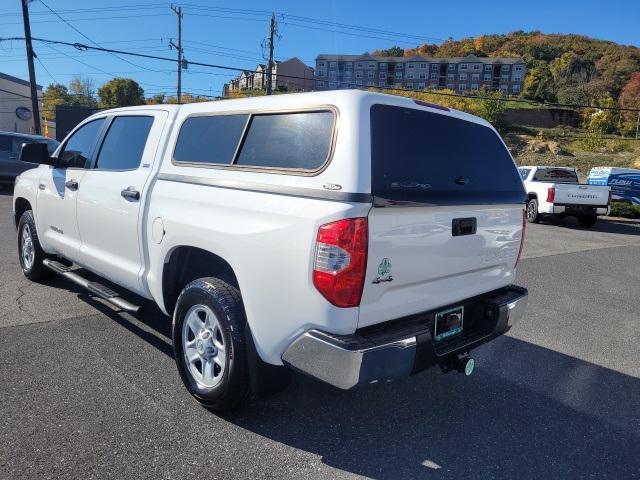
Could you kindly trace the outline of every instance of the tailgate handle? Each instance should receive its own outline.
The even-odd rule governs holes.
[[[471,235],[475,234],[477,229],[477,220],[474,216],[470,218],[460,218],[452,220],[452,236],[456,236]]]

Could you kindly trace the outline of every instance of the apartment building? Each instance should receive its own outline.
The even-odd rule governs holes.
[[[501,91],[504,95],[519,95],[522,90],[526,71],[524,61],[519,58],[495,57],[478,57],[472,54],[465,57],[439,58],[422,56],[406,57],[382,57],[366,53],[362,55],[341,55],[321,54],[316,58],[315,83],[315,90],[328,90],[345,88],[378,87],[417,90],[446,88],[461,93],[477,91],[482,88]]]
[[[312,91],[314,88],[315,81],[313,68],[308,66],[296,57],[283,61],[276,61],[273,68],[272,83],[273,90],[283,90],[289,92],[295,92]],[[266,90],[267,80],[267,64],[258,64],[254,71],[242,71],[239,76],[223,86],[223,96],[228,96],[231,92],[238,91],[256,89]]]

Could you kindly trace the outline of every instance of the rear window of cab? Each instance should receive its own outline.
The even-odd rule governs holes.
[[[322,110],[287,112],[222,114],[200,115],[188,117],[181,126],[173,156],[174,162],[194,166],[232,167],[233,168],[289,170],[293,172],[315,172],[321,169],[329,159],[333,144],[335,125],[335,113],[331,110]]]

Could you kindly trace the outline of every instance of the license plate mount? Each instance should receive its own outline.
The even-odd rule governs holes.
[[[464,306],[459,306],[435,313],[434,332],[434,341],[440,341],[459,334],[463,331],[464,315]]]

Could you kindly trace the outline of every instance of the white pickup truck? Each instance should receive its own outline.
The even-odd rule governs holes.
[[[38,144],[24,146],[21,159],[42,165],[19,176],[15,186],[14,209],[22,271],[29,279],[41,281],[54,271],[121,309],[135,313],[139,307],[101,283],[86,280],[86,270],[156,303],[163,312],[171,316],[176,365],[187,390],[202,404],[214,410],[226,410],[283,384],[293,368],[343,389],[388,381],[434,366],[471,373],[474,367],[468,351],[504,333],[523,315],[528,291],[512,284],[523,243],[525,193],[515,165],[502,140],[489,123],[474,116],[406,98],[355,91],[334,91],[181,105],[138,106],[99,112],[77,126],[52,156]]]
[[[610,187],[580,184],[576,169],[569,167],[522,166],[518,168],[528,196],[526,212],[528,222],[539,222],[543,215],[570,216],[576,216],[580,225],[589,228],[596,223],[598,215],[604,215],[608,214],[611,197]]]

